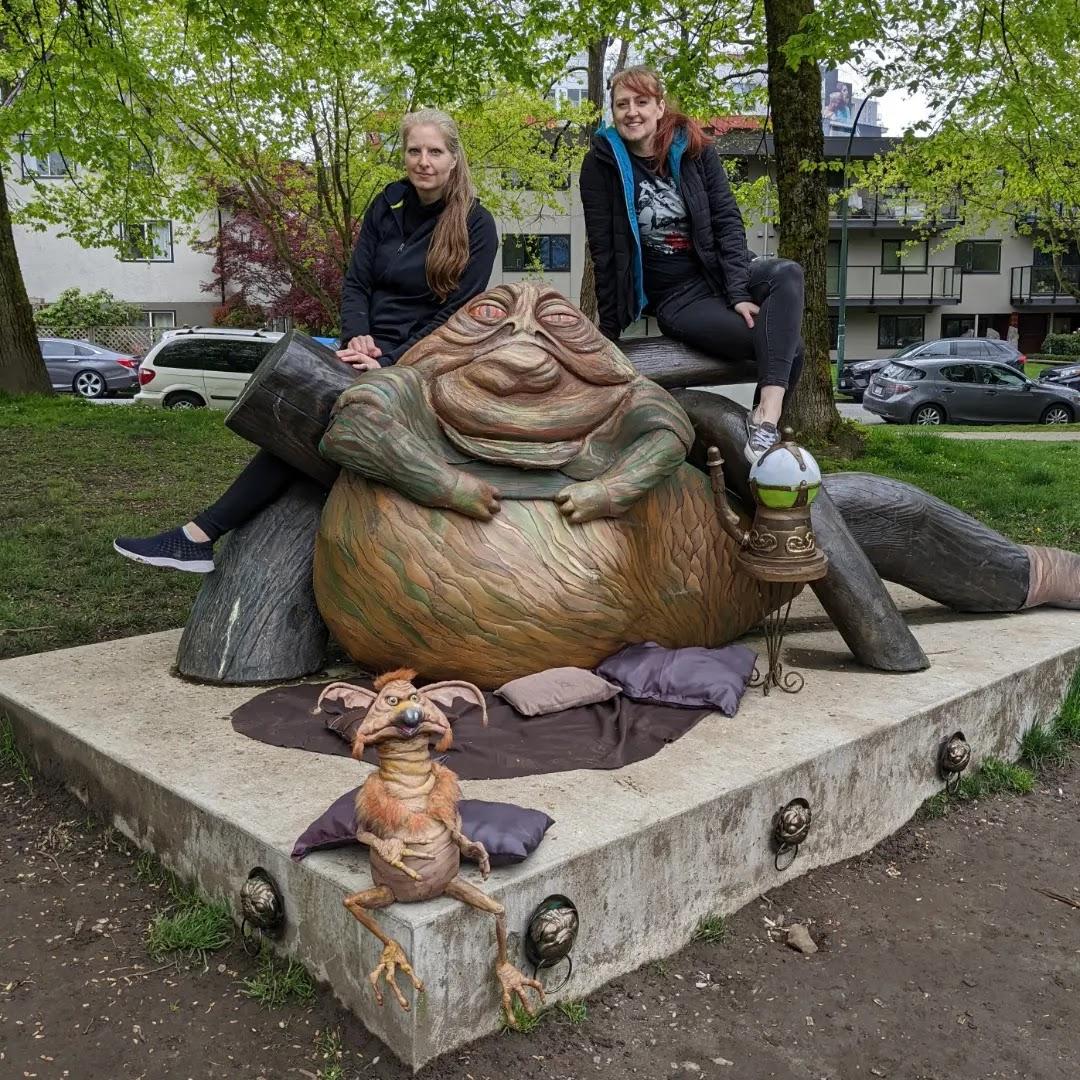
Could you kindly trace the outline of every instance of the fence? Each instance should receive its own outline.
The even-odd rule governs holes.
[[[47,327],[38,325],[37,330],[38,337],[55,337],[86,342],[107,349],[141,358],[159,341],[167,330],[172,328],[140,326],[72,327]]]

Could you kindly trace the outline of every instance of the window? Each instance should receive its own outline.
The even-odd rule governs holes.
[[[941,336],[945,338],[959,338],[969,331],[973,334],[975,329],[975,315],[960,315],[958,316],[943,316],[941,324]]]
[[[172,310],[159,310],[157,311],[143,311],[142,323],[152,328],[163,329],[171,329],[176,327],[176,313]]]
[[[721,158],[724,170],[730,182],[735,183],[744,183],[748,181],[749,175],[749,168],[748,159],[741,157],[725,156]]]
[[[996,240],[966,241],[958,243],[955,248],[954,262],[964,273],[979,273],[996,274],[1000,272],[1001,242]]]
[[[120,256],[121,261],[173,262],[173,250],[172,221],[151,221],[139,223],[128,223],[121,225],[121,233],[123,252]]]
[[[909,248],[906,240],[882,240],[881,268],[883,273],[925,272],[928,264],[928,242],[917,243]]]
[[[48,358],[59,358],[70,354],[70,348],[65,344],[53,341],[42,341],[40,344],[43,357]]]
[[[217,340],[197,339],[173,340],[165,345],[154,360],[155,366],[162,368],[249,373],[253,372],[274,343],[270,341],[250,340],[246,341],[222,339]]]
[[[838,312],[834,310],[828,310],[829,349],[838,349],[838,333],[839,319]]]
[[[584,88],[566,88],[565,95],[568,102],[573,105],[580,105],[588,100],[588,91]]]
[[[1026,382],[1025,378],[1008,368],[992,365],[981,365],[977,370],[979,380],[982,384],[1015,389],[1023,387]]]
[[[909,382],[921,380],[926,374],[924,370],[897,363],[891,363],[880,374],[883,379],[898,381],[899,380]]]
[[[74,170],[73,166],[69,169],[68,163],[60,151],[51,151],[44,156],[40,157],[24,152],[22,156],[22,174],[24,178],[32,177],[40,179],[59,178],[68,177]]]
[[[989,360],[1000,359],[1000,355],[994,347],[987,340],[967,338],[958,340],[954,342],[955,355],[963,357]]]
[[[941,367],[941,373],[944,379],[954,383],[971,384],[975,382],[975,370],[973,366],[969,364],[959,364],[957,365],[949,365]]]
[[[925,317],[921,315],[880,315],[878,323],[878,348],[896,348],[921,341],[924,336],[924,325]]]
[[[570,271],[570,234],[503,234],[502,270],[507,271],[526,271],[538,269],[549,272]]]

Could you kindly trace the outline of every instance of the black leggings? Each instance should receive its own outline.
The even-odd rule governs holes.
[[[715,296],[704,277],[664,299],[655,312],[661,332],[718,359],[745,362],[752,359],[757,363],[758,387],[779,386],[789,391],[797,383],[803,364],[801,329],[804,301],[804,282],[802,268],[794,260],[763,258],[752,261],[750,268],[749,288],[753,301],[761,308],[752,330],[742,316],[722,298]]]
[[[193,518],[194,523],[206,533],[212,542],[222,535],[248,522],[260,511],[280,497],[295,480],[302,478],[303,474],[268,451],[260,449],[226,491],[216,502]]]

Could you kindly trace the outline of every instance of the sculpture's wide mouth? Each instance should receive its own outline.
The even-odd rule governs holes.
[[[512,348],[501,349],[467,366],[435,378],[431,391],[432,407],[443,424],[466,436],[495,441],[503,439],[548,442],[582,439],[607,421],[630,392],[628,385],[600,386],[580,380],[546,352],[534,346],[517,345]]]

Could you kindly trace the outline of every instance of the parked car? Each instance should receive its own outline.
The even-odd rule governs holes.
[[[1048,367],[1043,369],[1039,376],[1039,382],[1051,385],[1055,387],[1062,386],[1080,390],[1080,362],[1058,367]]]
[[[976,338],[940,338],[925,342],[918,342],[903,347],[888,357],[864,361],[846,362],[838,384],[839,390],[849,395],[856,402],[862,401],[871,377],[894,361],[953,357],[980,360],[994,360],[1006,363],[1022,371],[1026,363],[1026,356],[1008,342],[998,339]]]
[[[53,389],[59,392],[71,392],[84,398],[100,398],[112,393],[135,390],[138,386],[138,360],[130,356],[81,341],[41,336],[38,340]]]
[[[1061,424],[1080,419],[1080,391],[1035,382],[1006,364],[979,360],[971,361],[906,359],[894,362],[872,377],[862,407],[890,422],[935,425],[950,422],[981,423],[1026,423]]]
[[[205,407],[228,410],[236,400],[259,363],[283,334],[270,331],[196,327],[166,332],[161,341],[148,352],[139,369],[140,392],[135,397],[136,402],[172,409],[187,409]]]

